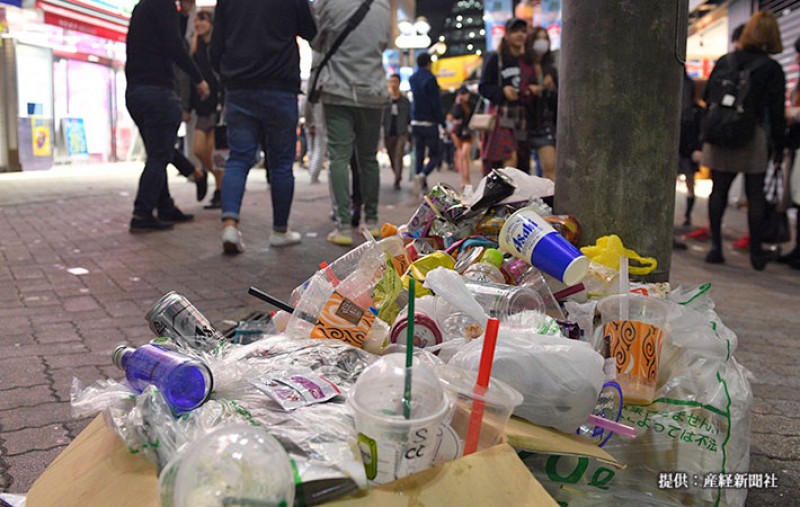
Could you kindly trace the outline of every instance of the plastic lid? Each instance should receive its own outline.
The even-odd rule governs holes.
[[[352,389],[348,400],[354,410],[373,419],[399,424],[412,424],[410,420],[405,420],[403,413],[403,398],[406,376],[405,353],[394,353],[383,356],[363,371]],[[431,368],[423,364],[415,357],[412,364],[411,377],[411,418],[414,424],[440,417],[449,408],[449,402],[437,377]]]
[[[477,378],[476,372],[441,364],[434,369],[441,383],[448,389],[455,392],[484,402],[491,405],[508,407],[510,412],[523,402],[523,395],[513,387],[495,378],[491,378],[488,389],[484,394],[478,394],[474,392]]]
[[[490,248],[485,250],[482,258],[482,262],[485,262],[499,268],[502,266],[504,256],[502,252],[497,249]]]
[[[227,505],[293,505],[295,492],[294,477],[289,457],[277,440],[262,429],[243,424],[234,424],[217,429],[192,443],[169,462],[160,475],[159,482],[161,502],[164,507],[191,507]]]

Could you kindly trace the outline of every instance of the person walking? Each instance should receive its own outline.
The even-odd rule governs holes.
[[[526,173],[530,173],[530,149],[536,150],[543,177],[555,180],[556,140],[556,128],[558,93],[558,75],[553,57],[548,32],[538,25],[532,29],[526,38],[524,53],[520,63],[522,71],[521,100],[525,107],[527,134],[525,141],[518,143],[519,148],[517,153],[518,167]]]
[[[523,105],[520,100],[522,78],[520,61],[523,56],[528,24],[523,20],[518,18],[511,18],[505,25],[506,31],[496,52],[492,52],[487,55],[483,68],[479,85],[479,93],[490,102],[488,112],[497,116],[494,129],[483,134],[481,145],[481,156],[484,175],[488,175],[492,169],[507,166],[517,166],[517,149],[519,141],[524,141],[527,135],[525,124],[525,115]]]
[[[704,122],[703,135],[702,164],[712,168],[712,190],[709,200],[709,212],[712,246],[705,259],[710,264],[724,263],[721,228],[723,216],[728,203],[728,194],[732,183],[738,173],[744,173],[748,207],[749,245],[751,266],[758,271],[763,270],[767,263],[778,258],[775,252],[763,250],[761,240],[767,212],[767,204],[763,189],[766,170],[770,157],[769,149],[771,144],[773,164],[781,164],[786,141],[784,109],[785,75],[780,64],[769,58],[769,54],[781,53],[783,49],[778,23],[773,14],[767,11],[758,11],[747,22],[739,41],[741,49],[725,55],[717,62],[710,76],[704,95],[705,102],[710,106]],[[723,106],[728,101],[722,76],[735,73],[740,76],[743,72],[749,75],[749,85],[742,102],[745,113],[754,115],[755,129],[750,139],[741,138],[735,147],[711,143],[709,136],[709,124],[712,108]]]
[[[800,185],[796,184],[800,182],[800,168],[796,167],[800,164],[800,127],[800,82],[798,82],[791,94],[791,106],[786,109],[786,115],[788,126],[788,144],[791,151],[791,162],[788,166],[790,187],[783,190],[788,193],[789,204],[800,211]],[[800,213],[795,220],[795,247],[789,252],[778,259],[779,263],[788,264],[791,268],[800,270]],[[800,37],[794,42],[794,47],[797,53],[796,62],[800,66]]]
[[[209,96],[209,86],[188,53],[178,32],[178,13],[174,3],[168,0],[141,0],[133,10],[126,41],[126,105],[143,139],[147,155],[145,165],[139,182],[129,229],[131,233],[147,232],[169,229],[176,222],[185,222],[194,218],[176,207],[168,189],[166,167],[173,158],[178,128],[181,122],[181,109],[176,95],[172,63],[174,62],[190,75],[200,97]],[[154,209],[158,214],[158,218],[153,215]]]
[[[195,155],[202,165],[204,174],[210,172],[214,175],[215,183],[215,189],[211,201],[203,208],[208,209],[216,209],[221,208],[221,190],[224,171],[220,169],[214,169],[212,160],[215,138],[215,128],[218,122],[219,116],[218,112],[220,89],[219,81],[211,66],[208,54],[212,35],[213,23],[213,14],[209,11],[199,11],[194,18],[195,32],[195,38],[192,49],[192,55],[194,60],[210,87],[210,95],[204,101],[196,92],[191,95],[191,106],[196,115],[193,146]]]
[[[431,71],[431,55],[423,51],[417,57],[417,70],[409,79],[413,99],[411,111],[411,125],[416,157],[415,174],[415,191],[426,193],[428,188],[427,177],[441,163],[442,149],[439,133],[444,132],[445,116],[441,101],[440,90],[435,76]],[[426,154],[429,160],[425,165]]]
[[[384,136],[384,144],[388,154],[394,175],[394,190],[400,190],[403,170],[403,158],[409,138],[409,128],[411,112],[411,103],[400,90],[401,79],[399,74],[392,74],[389,78],[387,84],[390,97],[383,109],[382,124]]]
[[[332,199],[336,208],[336,227],[327,237],[328,241],[341,246],[353,245],[351,218],[350,173],[348,166],[355,150],[356,163],[354,169],[359,172],[360,188],[366,228],[376,237],[378,233],[379,167],[376,156],[379,139],[382,109],[388,98],[382,61],[383,51],[388,47],[391,21],[389,0],[320,0],[313,3],[319,26],[319,33],[312,43],[312,48],[325,56],[330,54],[324,66],[318,66],[314,89],[309,89],[309,96],[318,94],[323,106],[328,135],[329,177]],[[333,44],[348,27],[353,16],[366,7],[365,17],[345,37],[337,49]]]
[[[470,168],[471,170],[471,153],[473,133],[469,127],[469,123],[473,113],[470,99],[471,95],[465,85],[458,89],[453,106],[447,116],[447,120],[449,127],[449,134],[455,147],[454,162],[455,167],[461,176],[461,189],[463,190],[467,185],[471,185]]]
[[[289,229],[289,218],[294,192],[294,177],[292,169],[295,156],[298,116],[297,96],[300,91],[299,53],[296,37],[311,40],[317,35],[317,29],[308,0],[217,0],[215,32],[211,44],[211,61],[220,76],[225,92],[225,116],[230,153],[225,168],[222,190],[223,251],[232,255],[245,251],[239,227],[241,206],[249,170],[255,164],[260,143],[265,143],[273,217],[269,244],[276,248],[300,243],[302,235]]]

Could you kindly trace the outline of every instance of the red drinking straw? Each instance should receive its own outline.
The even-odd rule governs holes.
[[[487,324],[479,367],[477,380],[474,390],[475,395],[482,397],[486,393],[488,389],[499,327],[499,320],[490,318]],[[476,397],[473,401],[464,450],[464,456],[474,453],[477,449],[481,428],[485,405],[484,401]]]

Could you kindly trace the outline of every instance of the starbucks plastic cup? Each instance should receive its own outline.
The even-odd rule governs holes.
[[[173,458],[162,471],[159,478],[160,499],[162,507],[208,507],[226,505],[293,505],[295,493],[294,477],[289,457],[278,441],[263,429],[243,424],[236,424],[217,429],[192,443]]]
[[[461,456],[468,431],[471,415],[477,402],[483,404],[483,413],[477,449],[478,451],[498,444],[503,437],[506,425],[514,409],[523,402],[523,397],[517,390],[505,383],[496,379],[491,379],[488,390],[481,394],[475,392],[477,372],[470,371],[449,366],[442,365],[437,367],[435,371],[445,389],[456,400],[449,425],[457,436],[459,442],[457,455]]]
[[[530,208],[522,208],[508,218],[500,231],[499,242],[501,249],[527,262],[569,286],[575,285],[585,277],[588,271],[589,259],[563,237],[545,220]]]
[[[451,408],[450,400],[432,369],[422,364],[415,357],[411,372],[411,407],[409,419],[404,418],[403,401],[406,373],[405,354],[390,354],[382,357],[363,371],[351,392],[347,402],[354,415],[358,441],[368,481],[372,484],[383,484],[426,469],[433,464],[440,438],[440,427]]]
[[[648,404],[652,402],[655,394],[664,327],[666,322],[667,309],[663,302],[650,297],[631,294],[608,296],[597,304],[597,308],[601,315],[603,330],[603,341],[608,343],[610,356],[616,359],[617,382],[621,385],[624,402],[632,404]]]

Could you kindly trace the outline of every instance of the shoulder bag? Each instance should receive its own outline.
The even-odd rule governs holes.
[[[469,123],[469,128],[473,131],[485,132],[494,130],[497,124],[497,114],[488,113],[489,107],[489,100],[483,97],[480,100],[484,103],[484,108],[482,113],[474,112],[471,117]],[[502,58],[499,52],[498,54],[498,84],[502,90]]]

